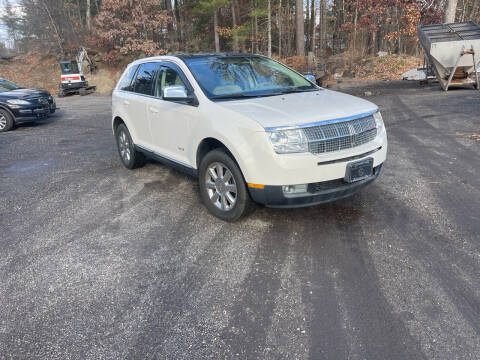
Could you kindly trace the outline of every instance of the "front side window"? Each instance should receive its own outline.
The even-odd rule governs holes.
[[[153,89],[156,77],[160,67],[159,63],[145,63],[140,65],[133,87],[133,92],[146,95],[153,95]]]
[[[118,85],[118,89],[120,90],[127,91],[132,91],[133,89],[132,84],[133,86],[132,81],[136,71],[137,67],[138,66],[131,66],[124,74],[120,80]]]
[[[168,86],[181,85],[187,89],[187,87],[182,79],[178,73],[178,72],[173,69],[166,66],[163,66],[156,85],[155,90],[155,97],[162,97],[162,89]]]
[[[319,89],[303,77],[285,66],[275,61],[265,57],[255,56],[233,56],[229,57],[189,58],[184,60],[204,92],[211,99],[223,99],[254,96],[269,96],[283,94],[291,92],[315,91]]]

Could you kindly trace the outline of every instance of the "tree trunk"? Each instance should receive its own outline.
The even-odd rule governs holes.
[[[354,23],[354,28],[353,43],[353,47],[354,53],[356,49],[357,31],[358,13],[358,9],[356,6],[355,8]]]
[[[175,0],[174,3],[174,7],[175,7],[174,11],[176,16],[177,22],[177,32],[179,32],[179,36],[178,37],[180,42],[183,43],[184,43],[185,38],[184,37],[184,22],[183,15],[180,11],[178,0]]]
[[[300,56],[304,56],[305,54],[304,27],[304,15],[303,0],[296,0],[296,43],[297,55]]]
[[[62,55],[64,54],[64,48],[63,50],[62,40],[60,37],[58,29],[49,10],[47,5],[46,4],[44,0],[43,3],[43,4],[46,11],[49,17],[50,21],[51,24],[54,29],[54,31],[56,35],[58,45]]]
[[[321,57],[325,57],[326,55],[327,43],[327,0],[320,0],[320,45]]]
[[[271,26],[271,0],[268,0],[268,10],[267,29],[268,44],[267,49],[268,57],[271,57],[272,55],[272,45]]]
[[[474,19],[476,16],[479,9],[480,0],[475,0],[473,3],[470,15],[470,19],[474,20]]]
[[[255,13],[254,20],[254,42],[255,46],[254,53],[258,53],[258,19],[256,14]],[[258,2],[256,0],[255,2],[255,8],[259,7],[258,6]]]
[[[311,3],[311,24],[312,28],[311,39],[311,50],[314,54],[315,56],[316,46],[316,15],[315,0],[312,0]]]
[[[277,17],[277,25],[279,34],[278,37],[278,55],[280,59],[282,55],[282,0],[279,0],[278,10]]]
[[[448,0],[448,1],[444,16],[444,23],[454,23],[455,21],[457,5],[458,0]]]
[[[86,0],[86,24],[88,31],[91,31],[91,2],[90,0]]]
[[[234,52],[238,52],[238,39],[237,28],[236,30],[237,23],[235,7],[235,4],[232,0],[231,5],[232,16],[233,34],[233,50]]]
[[[219,37],[217,30],[218,24],[218,9],[214,9],[214,29],[215,47],[215,52],[220,52],[220,48]]]

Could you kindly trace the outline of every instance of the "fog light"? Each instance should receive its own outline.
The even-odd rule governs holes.
[[[307,191],[307,184],[302,184],[298,185],[289,185],[281,187],[283,188],[284,195],[285,194],[295,194],[306,193]]]

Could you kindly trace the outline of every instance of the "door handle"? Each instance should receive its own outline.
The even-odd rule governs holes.
[[[149,107],[150,112],[155,113],[159,113],[159,110],[153,107]]]
[[[130,102],[126,100],[123,101],[124,105],[128,105],[126,106],[130,105]]]

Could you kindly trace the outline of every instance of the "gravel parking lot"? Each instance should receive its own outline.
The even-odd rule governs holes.
[[[25,125],[0,136],[0,359],[409,359],[480,359],[480,142],[468,137],[480,131],[480,92],[464,89],[441,93],[438,85],[423,87],[409,81],[350,87],[343,90],[360,94],[372,90],[372,100],[382,108],[389,137],[389,156],[380,178],[355,196],[335,203],[305,209],[279,210],[260,208],[239,223],[224,223],[208,214],[200,202],[196,180],[153,161],[140,170],[128,171],[120,163],[110,128],[110,98],[95,95],[60,99],[58,114],[41,124]]]

